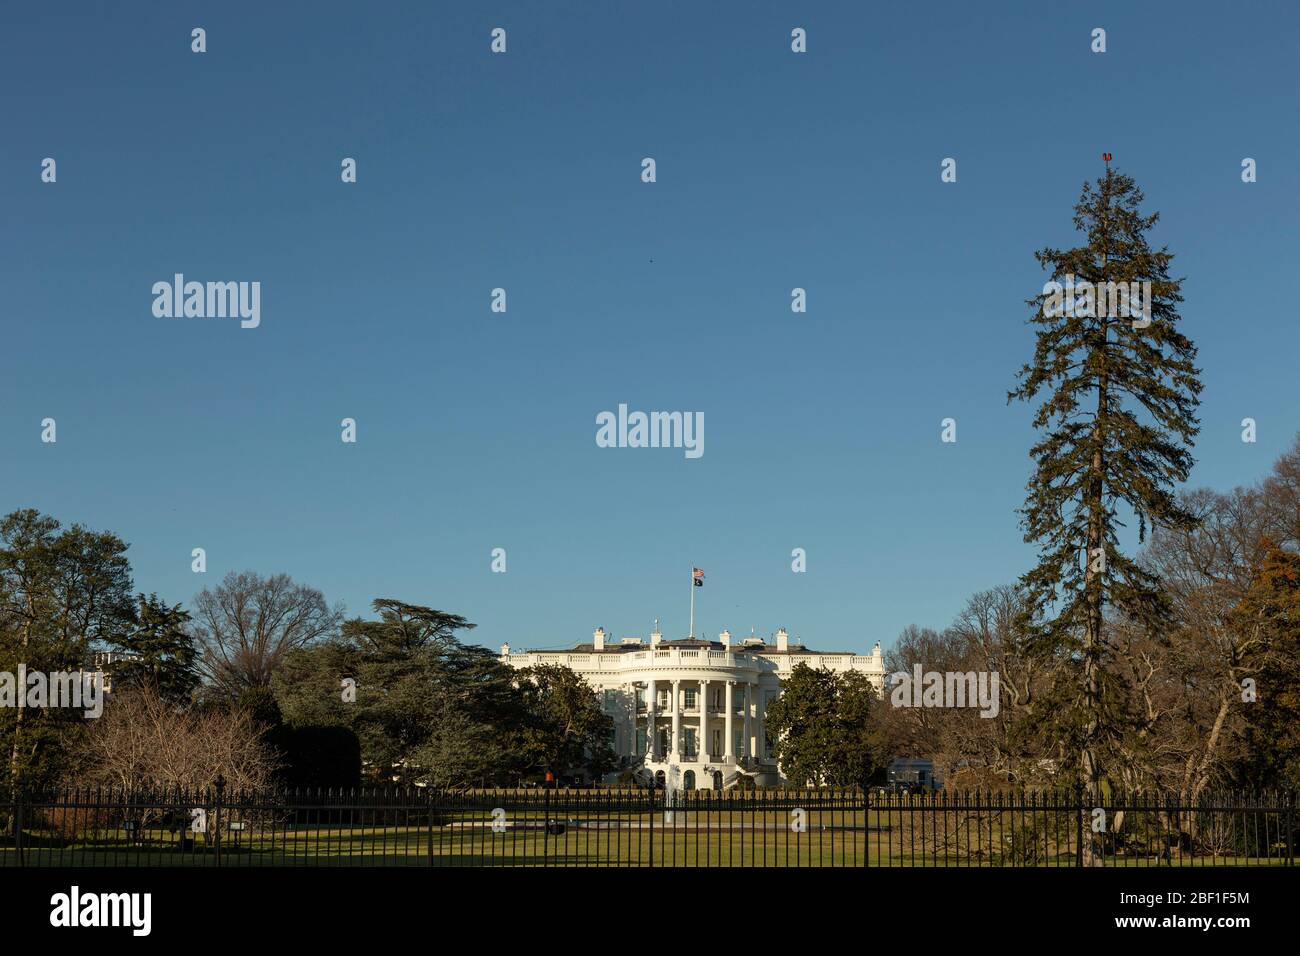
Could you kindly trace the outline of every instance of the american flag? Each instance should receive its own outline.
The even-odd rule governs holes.
[[[703,586],[703,580],[705,576],[705,572],[701,569],[697,568],[693,568],[693,574],[694,584],[697,588]]]

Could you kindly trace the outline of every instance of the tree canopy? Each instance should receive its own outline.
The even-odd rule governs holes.
[[[781,695],[768,705],[765,718],[767,734],[776,738],[772,749],[788,780],[802,785],[865,787],[879,768],[874,710],[878,701],[868,677],[858,672],[834,672],[825,668],[813,669],[801,661],[783,682]]]

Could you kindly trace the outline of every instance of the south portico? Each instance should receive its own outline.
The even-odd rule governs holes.
[[[629,690],[637,705],[633,724],[644,743],[633,756],[642,757],[645,771],[660,783],[668,781],[670,768],[677,768],[681,789],[722,789],[733,785],[744,775],[761,784],[776,783],[777,768],[766,736],[762,674],[744,654],[719,655],[719,659],[702,661],[695,651],[675,648],[657,653],[655,676],[629,682]],[[768,681],[773,696],[779,692],[779,681]],[[703,663],[712,664],[707,675],[699,672]]]

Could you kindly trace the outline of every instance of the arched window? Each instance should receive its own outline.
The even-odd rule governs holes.
[[[660,789],[665,788],[665,774],[663,770],[660,770],[655,772],[655,786]]]
[[[712,777],[713,789],[720,792],[723,788],[723,775],[721,771],[714,771]]]
[[[683,783],[683,788],[686,790],[695,790],[695,772],[692,770],[688,770],[684,772]]]

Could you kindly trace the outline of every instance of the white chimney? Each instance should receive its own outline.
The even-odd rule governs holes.
[[[875,644],[871,657],[878,658],[882,657],[882,653],[880,643],[878,640]]]
[[[652,647],[660,644],[662,640],[662,634],[657,625],[650,635]]]
[[[510,646],[507,642],[500,646],[502,647],[500,652],[502,657],[508,657],[510,653]]]
[[[729,630],[723,630],[719,636],[721,642],[725,648],[730,648],[730,638],[731,636]]]
[[[780,652],[784,652],[788,651],[789,642],[788,639],[788,634],[785,628],[781,627],[777,632],[777,650]]]
[[[605,646],[605,632],[603,627],[598,627],[593,634],[593,640],[594,650],[598,652],[603,651]]]

